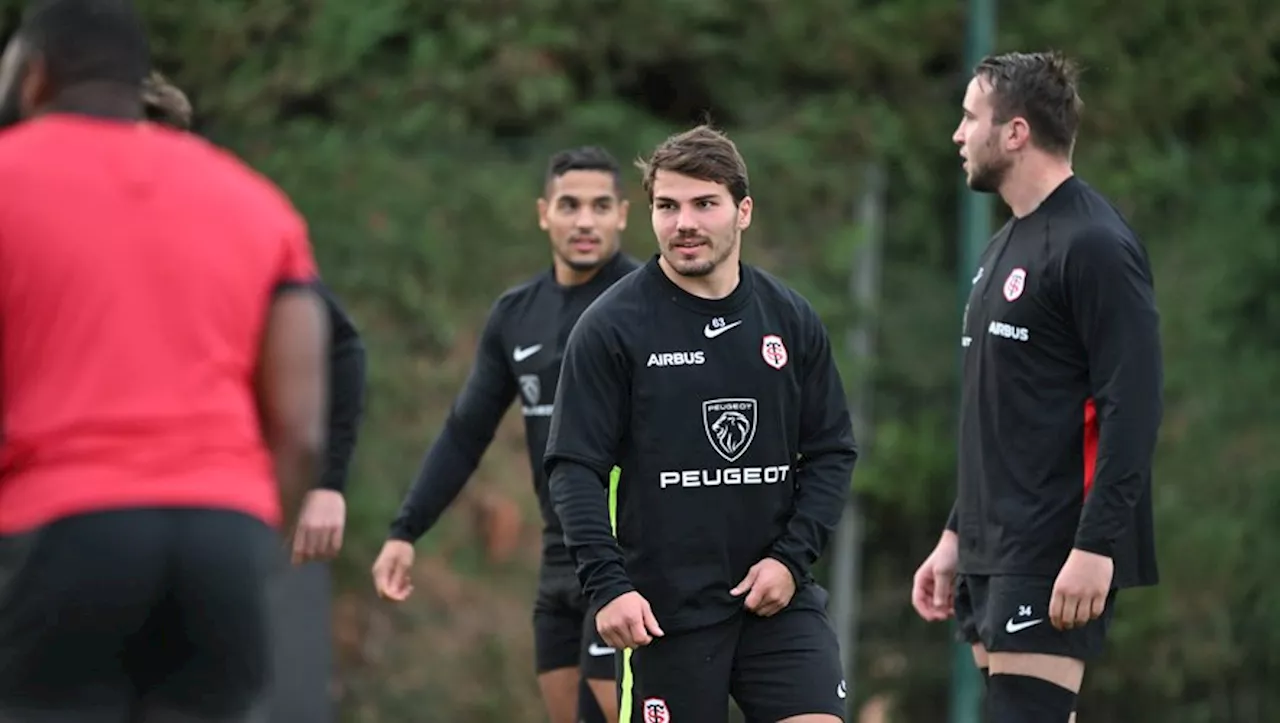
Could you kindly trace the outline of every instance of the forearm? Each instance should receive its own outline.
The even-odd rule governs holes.
[[[415,542],[430,529],[459,494],[477,467],[485,443],[481,443],[479,453],[470,445],[459,443],[463,435],[456,430],[457,425],[451,417],[446,423],[440,435],[425,456],[422,465],[391,526],[389,537],[393,539]]]
[[[794,504],[794,510],[785,532],[770,549],[769,556],[779,560],[790,569],[798,584],[808,580],[812,566],[825,550],[834,531],[841,519],[849,493],[852,475],[856,460],[856,453],[851,450],[826,453],[804,461],[796,469],[797,489]]]
[[[331,366],[330,387],[330,403],[327,460],[319,487],[341,493],[345,491],[346,482],[358,435],[358,431],[364,409],[366,357],[363,345],[356,339],[347,344],[340,354],[335,357]]]
[[[585,465],[561,458],[551,462],[549,483],[553,504],[563,529],[566,545],[575,562],[578,576],[585,595],[592,605],[600,606],[627,592],[635,590],[624,567],[624,556],[611,530],[606,483],[600,474]]]
[[[1155,444],[1158,412],[1152,408],[1139,412],[1135,409],[1133,415],[1117,416],[1101,425],[1097,463],[1094,479],[1085,501],[1076,535],[1075,548],[1111,557],[1115,542],[1125,534],[1133,519],[1133,510],[1150,484],[1150,462]]]

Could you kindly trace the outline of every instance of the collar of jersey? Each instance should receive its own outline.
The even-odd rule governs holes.
[[[749,302],[754,290],[754,276],[747,265],[740,263],[740,281],[737,287],[727,296],[721,299],[707,299],[695,296],[682,289],[668,278],[658,264],[659,254],[655,254],[644,269],[655,279],[667,297],[677,304],[697,313],[712,316],[720,316],[733,313],[741,309]]]
[[[610,286],[625,274],[622,268],[627,257],[620,249],[603,265],[599,269],[597,273],[584,283],[571,286],[562,286],[555,279],[554,267],[549,268],[546,273],[552,288],[568,297],[572,297],[578,294],[596,295],[601,289]]]

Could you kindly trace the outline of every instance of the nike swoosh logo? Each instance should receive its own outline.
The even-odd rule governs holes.
[[[615,648],[602,646],[591,642],[588,649],[588,654],[594,657],[599,657],[616,654]]]
[[[1011,618],[1006,622],[1005,631],[1010,634],[1013,634],[1034,626],[1043,622],[1043,619],[1038,619],[1017,623]]]
[[[717,329],[713,329],[709,324],[704,327],[704,336],[709,339],[712,339],[734,328],[742,323],[742,319],[721,327]]]
[[[521,362],[527,359],[540,351],[543,345],[539,344],[526,348],[515,347],[512,354],[514,361]]]

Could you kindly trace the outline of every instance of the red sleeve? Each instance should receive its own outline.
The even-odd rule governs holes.
[[[318,280],[319,274],[310,243],[306,223],[300,218],[294,215],[293,222],[284,236],[280,267],[278,271],[277,286],[306,285]]]

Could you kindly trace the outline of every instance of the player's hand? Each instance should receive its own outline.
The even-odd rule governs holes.
[[[954,613],[954,584],[958,558],[958,538],[954,532],[947,530],[943,534],[936,547],[916,571],[913,578],[912,603],[918,614],[926,621],[941,621],[950,618]]]
[[[316,560],[327,560],[335,558],[342,546],[345,526],[346,508],[344,496],[340,492],[326,489],[317,489],[309,492],[306,496],[294,531],[291,557],[294,565]]]
[[[736,597],[748,593],[743,605],[746,609],[762,617],[769,617],[784,609],[790,602],[796,591],[796,583],[791,571],[782,563],[772,558],[764,558],[751,567],[742,581],[729,592]]]
[[[1112,558],[1078,549],[1073,549],[1056,579],[1049,609],[1051,624],[1061,631],[1083,626],[1103,614],[1109,594],[1114,571],[1114,564]]]
[[[376,590],[381,598],[399,602],[405,601],[414,590],[410,578],[410,572],[415,562],[415,553],[412,543],[400,540],[387,540],[372,568],[373,578]]]
[[[647,600],[637,592],[631,591],[619,596],[602,607],[595,617],[597,630],[606,643],[617,650],[640,647],[648,644],[656,637],[662,637],[664,633],[658,624]]]

